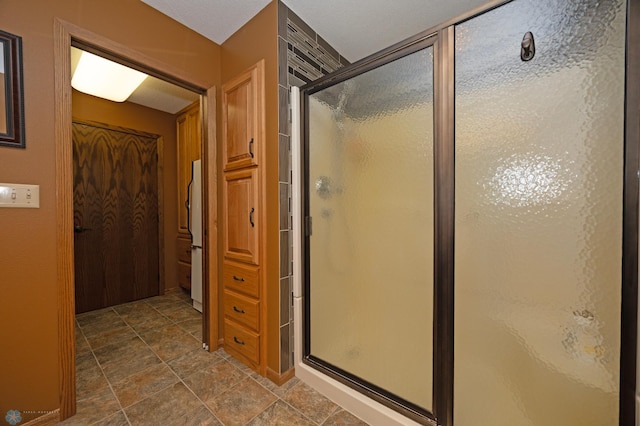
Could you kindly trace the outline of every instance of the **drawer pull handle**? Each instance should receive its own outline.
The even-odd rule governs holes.
[[[245,345],[245,342],[240,340],[236,337],[234,335],[234,342],[238,344]]]
[[[255,224],[253,220],[253,215],[255,211],[255,208],[251,208],[251,210],[249,214],[249,219],[251,226],[251,227],[255,227]]]
[[[249,143],[249,153],[251,158],[254,158],[254,154],[253,150],[254,140],[252,137]]]
[[[236,306],[233,306],[233,310],[238,313],[245,314],[245,311],[237,308]]]
[[[233,275],[233,279],[236,281],[244,282],[245,280],[244,278],[235,276],[236,275]]]

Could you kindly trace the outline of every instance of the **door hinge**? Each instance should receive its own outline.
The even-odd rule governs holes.
[[[312,235],[312,217],[308,216],[306,216],[305,219],[305,234],[308,238],[309,237]]]

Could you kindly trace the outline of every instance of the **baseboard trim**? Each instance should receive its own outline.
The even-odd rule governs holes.
[[[295,376],[295,368],[292,368],[281,374],[276,372],[273,370],[267,367],[266,376],[267,378],[277,385],[280,386],[288,381]]]
[[[57,409],[53,411],[36,418],[24,424],[24,426],[52,426],[57,424],[60,420],[60,411],[61,410]]]

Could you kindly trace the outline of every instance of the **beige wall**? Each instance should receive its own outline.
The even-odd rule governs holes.
[[[163,162],[162,166],[163,178],[162,186],[164,199],[163,208],[164,224],[164,265],[165,289],[178,287],[176,261],[177,211],[177,160],[175,115],[128,102],[119,103],[106,100],[92,96],[73,90],[72,105],[74,119],[99,122],[114,126],[122,127],[154,134],[162,136],[162,154]]]
[[[10,409],[27,410],[51,410],[59,407],[58,372],[58,308],[56,280],[55,161],[54,121],[56,108],[54,101],[54,19],[59,18],[140,52],[210,86],[220,85],[220,46],[208,40],[137,0],[58,0],[54,2],[47,0],[3,0],[0,4],[0,29],[23,37],[23,51],[26,149],[0,148],[0,182],[40,184],[40,209],[0,209],[0,224],[3,234],[0,240],[0,296],[3,303],[0,312],[0,342],[0,414]]]
[[[279,372],[279,233],[279,227],[278,149],[278,85],[277,76],[278,72],[277,55],[277,2],[272,2],[249,22],[222,44],[222,82],[224,83],[260,60],[265,58],[266,104],[266,177],[267,181],[266,208],[268,217],[266,226],[267,240],[266,263],[261,267],[266,267],[268,284],[267,305],[269,310],[268,333],[267,366],[275,372]]]

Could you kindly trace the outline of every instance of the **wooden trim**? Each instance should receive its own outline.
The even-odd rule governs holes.
[[[203,342],[208,345],[210,352],[217,350],[219,337],[218,321],[219,309],[219,293],[220,289],[218,257],[218,229],[217,225],[218,211],[218,186],[217,163],[216,112],[216,87],[208,88],[202,100],[201,117],[203,140],[202,152],[203,164],[204,220],[205,244],[203,249],[204,263],[203,301],[205,301],[203,308],[204,317],[203,330]]]
[[[208,87],[208,84],[198,80],[191,75],[171,65],[148,56],[141,52],[116,42],[64,20],[56,18],[56,22],[59,22],[71,35],[73,39],[70,43],[74,46],[140,71],[168,82],[193,91],[201,93]]]
[[[159,270],[159,277],[158,294],[160,295],[164,294],[166,287],[165,264],[165,241],[164,222],[165,218],[164,209],[164,202],[165,198],[164,189],[164,139],[161,135],[156,135],[157,173],[157,190],[158,212],[158,257],[159,262],[158,266]]]
[[[57,424],[60,420],[60,409],[55,410],[36,418],[24,424],[23,426],[53,426]]]
[[[293,367],[283,373],[279,373],[275,371],[268,367],[267,366],[266,373],[266,377],[271,381],[277,385],[280,386],[287,382],[295,376],[295,368]]]
[[[434,413],[440,425],[447,426],[453,425],[453,370],[454,270],[454,206],[455,202],[454,159],[454,137],[455,133],[454,120],[454,56],[455,52],[454,37],[454,27],[450,26],[439,31],[434,53],[435,62],[434,73],[434,119],[435,133],[434,156],[434,245],[436,249],[434,256],[434,358]]]
[[[94,52],[172,83],[203,94],[207,86],[193,77],[162,62],[70,23],[56,18],[54,22],[54,59],[55,119],[56,221],[56,248],[58,320],[58,332],[60,421],[75,415],[76,409],[75,362],[75,325],[73,225],[72,118],[70,49],[72,44]],[[209,133],[215,132],[215,116],[204,116],[210,127]],[[214,161],[210,166],[210,175],[217,175],[217,165]],[[215,101],[215,96],[208,96],[208,105]],[[205,91],[208,95],[216,90],[212,88]],[[215,144],[215,135],[212,139]],[[215,221],[215,215],[211,220]]]
[[[74,322],[75,308],[74,277],[73,214],[72,114],[71,93],[71,69],[70,60],[71,34],[57,19],[54,23],[54,66],[55,114],[54,129],[55,133],[56,207],[56,244],[58,323],[58,351],[60,414],[60,419],[63,420],[74,415],[76,411],[75,360],[75,326]]]
[[[621,322],[620,395],[620,414],[619,425],[624,426],[636,426],[636,390],[638,327],[638,250],[639,214],[638,209],[639,195],[638,172],[640,165],[640,81],[638,77],[640,73],[640,0],[628,0],[627,9],[626,69],[625,144],[623,227],[622,303]]]

